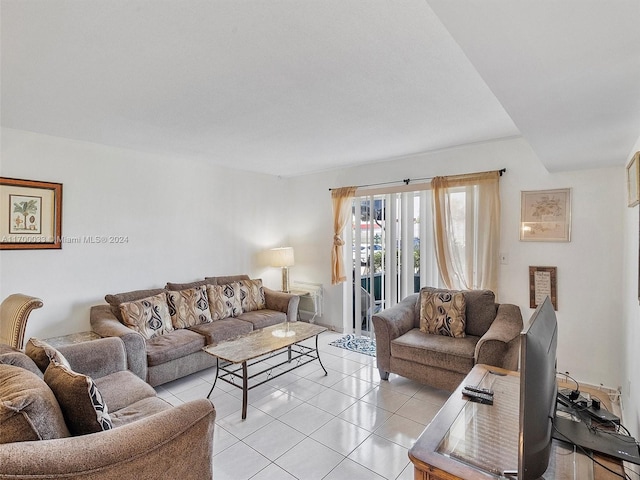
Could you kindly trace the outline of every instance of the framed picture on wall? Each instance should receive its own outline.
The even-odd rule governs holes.
[[[634,207],[640,203],[640,150],[633,157],[626,168],[627,174],[628,207]]]
[[[520,241],[570,242],[571,229],[571,188],[550,190],[530,191],[521,191],[521,208]]]
[[[62,245],[61,221],[62,211],[62,184],[56,183],[0,177],[0,249],[60,249]]]
[[[529,266],[529,273],[530,308],[535,308],[543,302],[548,295],[550,297],[554,310],[558,310],[557,293],[557,267]]]

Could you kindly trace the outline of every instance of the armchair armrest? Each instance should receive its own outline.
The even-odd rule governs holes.
[[[122,324],[112,313],[108,304],[92,306],[90,310],[90,323],[93,331],[103,337],[119,337],[124,344],[127,362],[127,368],[143,380],[147,382],[147,370],[146,343],[144,337],[140,334]]]
[[[299,296],[293,294],[275,291],[265,287],[263,287],[265,296],[266,308],[271,310],[280,311],[287,314],[287,321],[292,322],[297,321],[298,307],[300,299]]]
[[[120,371],[127,370],[127,359],[124,344],[120,338],[116,337],[107,337],[91,341],[62,346],[57,348],[69,362],[74,371],[87,375],[93,378],[99,378]]]
[[[119,478],[130,478],[133,471],[139,480],[156,480],[160,478],[178,478],[182,480],[213,478],[213,434],[216,411],[208,399],[198,399],[108,431],[81,436],[58,439],[0,444],[0,480],[8,479],[33,478],[45,479],[66,478],[100,480],[111,480]]]
[[[378,368],[389,373],[390,368],[391,346],[392,341],[414,328],[416,303],[419,294],[412,294],[407,297],[397,304],[372,316],[376,341],[376,356]]]
[[[520,343],[519,335],[523,327],[522,315],[518,306],[510,304],[499,305],[496,317],[489,329],[481,338],[476,345],[475,354],[475,363],[485,364],[503,368],[510,370],[517,370],[518,366],[519,349]]]

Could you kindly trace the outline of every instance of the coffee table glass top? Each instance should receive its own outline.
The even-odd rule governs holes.
[[[327,330],[325,327],[298,321],[299,322],[286,322],[267,327],[221,343],[204,347],[206,352],[228,362],[235,363],[241,363],[292,345],[317,335]]]
[[[518,464],[519,412],[519,378],[515,376],[500,376],[486,372],[478,386],[484,388],[488,388],[494,391],[494,405],[488,405],[465,401],[460,412],[444,437],[438,448],[438,452],[484,471],[500,476],[506,470],[517,469]]]

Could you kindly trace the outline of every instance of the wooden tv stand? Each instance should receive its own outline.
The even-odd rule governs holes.
[[[519,373],[482,365],[476,365],[423,432],[409,451],[409,456],[414,466],[414,480],[485,480],[502,478],[498,472],[511,469],[517,469],[519,389]],[[574,450],[568,445],[554,440],[549,469],[544,475],[545,480],[575,478],[601,480],[621,478],[597,465],[584,455]],[[462,390],[465,385],[488,387],[494,390],[494,404],[490,406],[471,402],[462,397]],[[597,456],[598,461],[617,472],[622,473],[622,463],[602,456]]]

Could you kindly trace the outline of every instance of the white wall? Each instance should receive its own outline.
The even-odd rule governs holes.
[[[623,322],[622,333],[624,341],[624,353],[621,363],[622,377],[620,385],[622,386],[622,401],[625,424],[637,439],[640,435],[640,373],[637,368],[640,363],[640,308],[638,299],[639,253],[640,205],[628,209],[625,195],[624,206],[624,225],[623,266],[622,270],[623,280],[622,298],[623,312],[622,318]],[[629,161],[635,152],[640,150],[640,137],[629,155]]]
[[[585,382],[616,387],[621,383],[622,314],[621,295],[622,204],[625,200],[623,167],[556,174],[549,174],[523,139],[505,141],[463,147],[366,166],[327,172],[291,179],[289,191],[293,199],[291,217],[296,219],[290,227],[290,240],[296,251],[296,265],[292,270],[292,277],[308,281],[322,282],[325,286],[325,316],[319,321],[341,329],[342,286],[330,286],[330,249],[332,238],[331,204],[328,188],[433,176],[508,168],[501,180],[502,220],[501,250],[508,254],[509,264],[501,266],[498,296],[501,302],[518,304],[525,319],[534,312],[529,307],[528,266],[556,266],[558,270],[558,313],[559,329],[558,368]],[[559,188],[572,188],[572,237],[569,243],[519,242],[520,191]]]
[[[502,208],[502,251],[508,254],[510,264],[500,267],[499,301],[520,305],[524,318],[530,316],[528,289],[528,266],[533,265],[558,267],[559,367],[584,382],[615,387],[625,384],[637,365],[638,306],[635,302],[637,275],[637,209],[626,209],[624,167],[554,174],[548,174],[524,140],[518,139],[464,147],[371,165],[284,179],[215,167],[192,160],[163,157],[12,130],[2,129],[1,176],[60,182],[64,184],[63,235],[128,235],[129,243],[122,245],[65,244],[60,251],[0,251],[0,297],[19,291],[42,297],[46,307],[33,313],[26,335],[45,337],[87,329],[89,306],[103,301],[104,294],[160,286],[169,281],[190,281],[208,275],[246,273],[264,278],[267,286],[279,287],[279,273],[259,262],[263,249],[290,243],[295,249],[296,264],[291,271],[292,279],[325,284],[325,314],[320,322],[340,328],[342,321],[342,286],[330,286],[331,207],[329,187],[507,168],[501,182]],[[520,191],[572,187],[573,210],[572,242],[568,243],[519,242]],[[626,359],[629,369],[619,367]],[[636,390],[631,399],[639,398]]]
[[[121,235],[129,237],[126,244],[86,244],[64,243],[62,250],[4,250],[0,252],[0,299],[16,291],[43,298],[44,307],[32,313],[25,335],[43,338],[89,329],[89,306],[103,302],[104,294],[164,286],[167,281],[186,282],[212,275],[247,273],[264,278],[267,285],[278,288],[279,272],[260,264],[259,257],[263,250],[286,242],[286,230],[280,227],[282,207],[281,181],[274,177],[209,166],[192,160],[169,158],[3,128],[0,171],[1,176],[63,183],[63,236],[67,238],[104,235]]]

